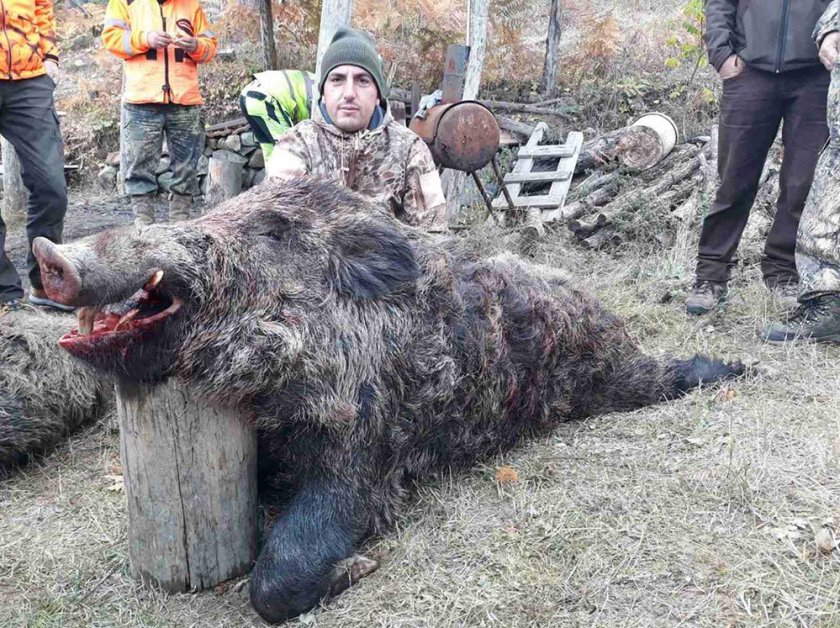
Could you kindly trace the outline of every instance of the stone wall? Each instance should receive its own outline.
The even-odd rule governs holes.
[[[210,157],[227,160],[241,165],[243,169],[242,178],[243,189],[247,189],[261,182],[265,177],[265,163],[262,151],[252,133],[247,125],[234,125],[228,128],[212,131],[208,130],[204,152],[199,160],[198,167],[199,183],[202,197],[207,193],[207,177],[208,165]],[[98,175],[98,180],[103,189],[109,192],[117,191],[120,196],[124,195],[121,174],[119,170],[119,153],[115,152],[108,155],[106,162],[101,165]],[[168,149],[164,141],[162,156],[156,171],[158,184],[161,192],[168,192],[173,175],[170,169]]]

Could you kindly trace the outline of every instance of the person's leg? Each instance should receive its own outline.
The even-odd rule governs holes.
[[[198,161],[204,150],[205,136],[200,106],[167,105],[165,128],[170,158],[170,168],[174,175],[172,181],[170,190],[169,221],[174,222],[188,219],[193,196],[199,193],[197,174]]]
[[[0,215],[0,305],[23,297],[23,291],[20,278],[13,264],[5,252],[5,248],[6,225]]]
[[[33,290],[40,293],[43,289],[37,262],[31,251],[31,243],[37,237],[44,237],[56,243],[61,243],[65,215],[67,207],[67,189],[64,174],[63,144],[53,99],[54,82],[45,75],[39,77],[12,82],[5,85],[3,104],[3,114],[0,118],[0,132],[14,147],[20,160],[22,179],[30,193],[27,212],[27,236],[30,248],[27,258],[28,274]]]
[[[156,174],[162,151],[164,116],[160,105],[123,103],[121,111],[121,131],[120,152],[121,166],[125,179],[125,191],[130,198],[136,226],[150,225],[155,221],[152,197],[158,188]]]
[[[830,74],[821,67],[810,71],[797,72],[783,78],[785,83],[785,103],[783,132],[784,154],[780,175],[780,194],[772,227],[767,237],[762,267],[765,283],[770,287],[798,282],[795,258],[797,230],[814,178],[814,174],[819,155],[828,138],[827,113],[826,106]]]
[[[782,116],[782,101],[777,87],[779,79],[772,74],[747,68],[741,75],[725,81],[719,121],[719,146],[718,165],[720,184],[713,204],[703,222],[700,239],[696,275],[698,281],[728,282],[735,254],[758,188],[759,181],[769,149],[775,139]]]

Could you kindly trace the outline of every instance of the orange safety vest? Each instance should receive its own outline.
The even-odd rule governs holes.
[[[203,103],[199,88],[197,64],[209,61],[215,54],[217,42],[214,34],[210,31],[207,18],[196,0],[109,0],[102,37],[103,43],[108,50],[125,61],[125,84],[123,100],[129,103],[171,103],[185,105],[198,105]],[[196,37],[198,48],[190,53],[173,45],[160,49],[149,48],[147,33],[154,30],[164,31],[172,35]]]
[[[44,60],[51,59],[58,62],[58,51],[56,46],[55,23],[51,1],[49,0],[0,0],[0,20],[2,20],[2,34],[0,34],[0,79],[5,80],[29,79],[45,74]]]

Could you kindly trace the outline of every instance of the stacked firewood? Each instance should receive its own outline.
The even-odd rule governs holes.
[[[670,154],[652,167],[638,171],[618,165],[621,147],[614,139],[621,131],[597,138],[585,144],[576,168],[576,181],[561,215],[563,221],[584,247],[598,249],[618,244],[627,240],[649,240],[664,246],[671,245],[680,228],[699,223],[705,210],[713,200],[717,182],[717,129],[709,136],[702,136],[676,146]],[[778,195],[778,163],[781,157],[776,150],[765,169],[752,215],[745,234],[745,242],[764,238],[772,220],[775,199]]]

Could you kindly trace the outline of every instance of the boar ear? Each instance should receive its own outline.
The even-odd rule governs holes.
[[[336,226],[333,238],[333,254],[329,262],[328,280],[336,291],[358,299],[375,299],[407,288],[416,281],[420,274],[419,268],[407,238],[396,225],[367,220],[356,217]]]

